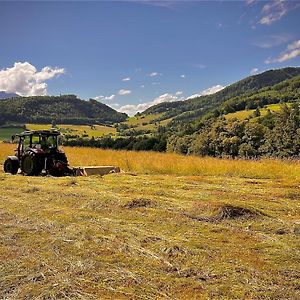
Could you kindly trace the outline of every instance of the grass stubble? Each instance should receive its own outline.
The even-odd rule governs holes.
[[[116,164],[127,172],[103,176],[64,178],[13,176],[0,172],[0,298],[11,299],[300,299],[300,206],[299,163],[270,160],[257,162],[217,160],[205,158],[182,157],[171,154],[117,152],[83,148],[65,148],[73,165]],[[12,145],[0,145],[0,156],[5,156]]]

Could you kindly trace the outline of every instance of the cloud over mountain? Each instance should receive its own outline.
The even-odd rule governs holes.
[[[174,94],[170,93],[166,93],[159,96],[149,102],[141,103],[136,105],[132,104],[125,105],[119,108],[118,111],[126,113],[131,116],[137,113],[137,112],[141,112],[145,110],[151,106],[165,102],[170,102],[179,101],[184,99],[183,97],[179,97],[182,95],[182,91],[178,91]]]
[[[27,62],[16,62],[13,67],[0,70],[0,90],[11,93],[16,93],[22,96],[28,96],[47,95],[47,85],[45,81],[56,77],[60,75],[65,73],[65,68],[60,68],[47,66],[38,71],[35,66]]]
[[[220,85],[217,85],[213,86],[204,90],[199,93],[194,94],[188,97],[187,99],[190,99],[202,96],[210,95],[215,93],[225,88],[225,86]]]
[[[298,40],[288,45],[286,49],[277,57],[272,59],[273,58],[268,58],[265,62],[266,64],[275,63],[281,63],[296,57],[299,55],[300,55],[300,40]]]

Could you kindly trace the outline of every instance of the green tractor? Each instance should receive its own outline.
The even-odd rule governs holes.
[[[43,173],[55,176],[73,175],[73,170],[69,168],[67,157],[64,152],[58,146],[58,137],[60,136],[60,132],[55,130],[35,130],[33,131],[25,131],[12,137],[13,140],[18,137],[18,145],[14,156],[8,156],[4,164],[4,172],[16,175],[20,168],[23,175],[36,176]]]

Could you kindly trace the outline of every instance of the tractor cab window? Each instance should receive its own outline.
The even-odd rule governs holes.
[[[57,148],[57,137],[55,136],[41,136],[41,147],[42,149]]]
[[[30,137],[31,136],[24,136],[22,139],[22,144],[24,145],[22,145],[24,150],[31,146]]]
[[[30,147],[30,137],[28,136],[22,136],[21,138],[20,136],[19,145],[19,155],[22,155],[27,148]]]
[[[39,149],[41,148],[41,146],[40,137],[38,136],[32,136],[32,141],[31,139],[32,147]]]

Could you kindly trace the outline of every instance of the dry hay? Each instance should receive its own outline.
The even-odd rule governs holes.
[[[152,201],[148,199],[142,198],[137,198],[139,199],[134,199],[123,206],[125,208],[131,209],[134,208],[148,207],[149,206],[152,204]]]
[[[215,222],[219,222],[224,220],[245,219],[251,219],[256,218],[260,216],[265,216],[265,214],[261,212],[254,209],[252,209],[236,206],[225,204],[216,209],[212,215],[208,216],[194,216],[189,214],[185,214],[186,216],[190,218],[198,221]]]

